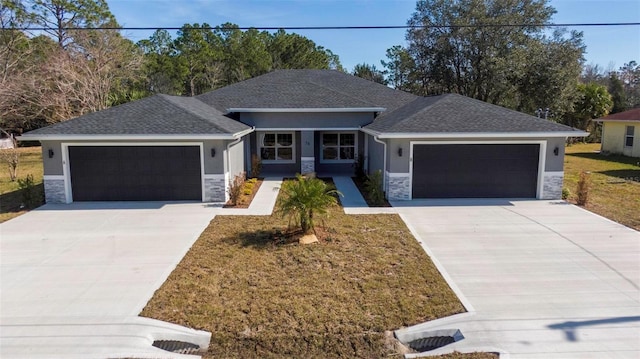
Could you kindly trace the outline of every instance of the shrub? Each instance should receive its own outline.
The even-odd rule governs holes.
[[[297,173],[296,180],[293,180],[284,182],[281,188],[282,197],[277,206],[277,211],[280,215],[296,222],[304,233],[310,233],[314,228],[316,215],[322,215],[326,213],[329,206],[337,203],[336,195],[342,194],[329,186],[323,181],[314,177],[304,177]]]
[[[382,171],[378,170],[368,176],[364,184],[365,190],[369,199],[373,205],[378,206],[383,205],[385,201],[383,187],[383,182]]]
[[[262,164],[260,157],[257,154],[253,154],[251,158],[251,176],[255,178],[259,177],[261,172]]]
[[[228,193],[230,198],[231,205],[236,205],[239,199],[242,192],[243,187],[245,180],[245,173],[243,172],[233,177],[233,179],[229,181],[228,189]]]
[[[589,182],[590,172],[582,171],[580,174],[576,192],[577,200],[577,204],[583,206],[587,204],[590,184]]]
[[[565,187],[565,188],[562,189],[562,197],[560,197],[564,200],[567,200],[571,195],[571,193],[569,189]]]
[[[34,207],[36,198],[35,193],[35,183],[33,175],[29,174],[23,179],[17,179],[19,190],[20,188],[22,199],[22,206],[29,208]]]

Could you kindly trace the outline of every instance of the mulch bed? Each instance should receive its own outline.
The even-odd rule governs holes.
[[[234,206],[229,200],[222,208],[248,208],[256,194],[261,186],[263,180],[262,178],[258,178],[256,183],[254,184],[252,193],[249,195],[242,193],[237,203]]]

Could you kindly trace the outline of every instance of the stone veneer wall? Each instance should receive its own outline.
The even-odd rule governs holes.
[[[227,202],[227,193],[226,189],[227,185],[226,175],[205,175],[204,182],[204,196],[205,202]]]
[[[49,179],[45,178],[43,181],[44,185],[45,195],[45,199],[46,203],[66,203],[65,192],[65,188],[64,179]]]
[[[563,180],[564,172],[547,172],[543,174],[543,191],[541,199],[561,199],[562,197]]]
[[[410,173],[388,173],[385,175],[387,182],[387,196],[388,200],[410,200],[412,191],[411,188]]]
[[[315,172],[315,158],[313,157],[302,157],[301,160],[301,172],[299,173],[303,174]]]

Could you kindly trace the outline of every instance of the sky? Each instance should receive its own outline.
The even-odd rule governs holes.
[[[369,26],[404,25],[415,10],[415,0],[171,0],[106,0],[120,25],[127,27],[179,27],[187,23],[207,23],[213,27],[228,22],[244,27],[344,26]],[[364,63],[372,64],[381,69],[380,61],[386,59],[386,50],[393,45],[406,45],[404,29],[374,29],[370,30],[299,30],[291,31],[302,35],[338,55],[343,66],[350,72],[356,64]],[[583,40],[586,47],[586,64],[598,65],[605,70],[616,69],[633,60],[640,63],[640,26],[620,26],[616,27],[581,27],[569,28],[584,32]],[[640,0],[551,0],[550,4],[558,10],[553,19],[553,23],[611,23],[640,22]],[[152,31],[125,31],[125,35],[134,41],[150,37]]]

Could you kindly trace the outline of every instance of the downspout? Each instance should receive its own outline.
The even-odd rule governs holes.
[[[386,175],[386,168],[387,148],[387,143],[383,141],[379,140],[378,136],[372,136],[375,142],[382,144],[384,148],[383,153],[383,174],[382,172],[383,178],[383,189],[385,193],[385,197],[387,195],[388,185]]]

